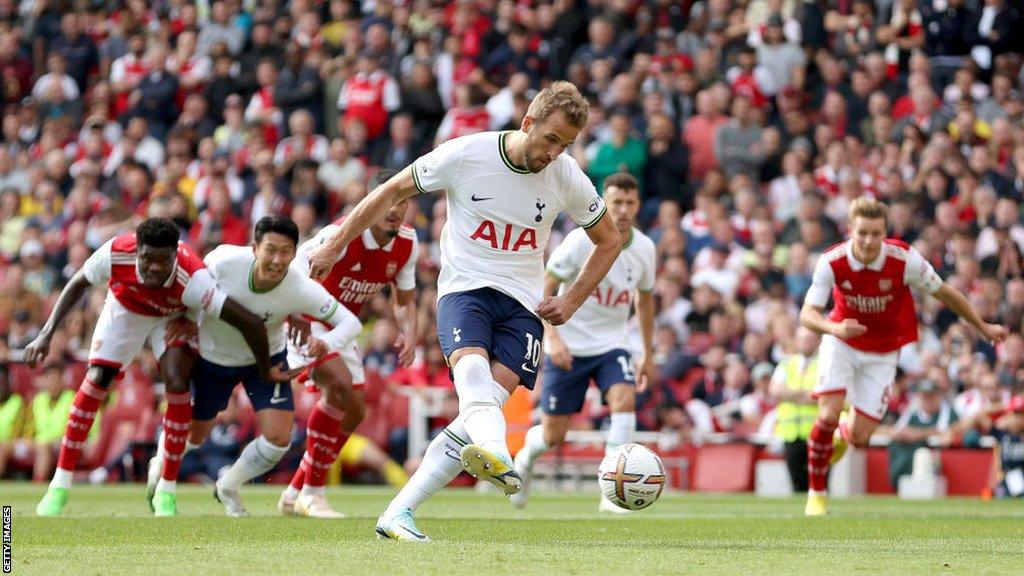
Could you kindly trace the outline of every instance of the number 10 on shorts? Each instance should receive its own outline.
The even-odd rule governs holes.
[[[535,370],[539,364],[541,353],[541,340],[536,338],[530,332],[525,333],[527,339],[526,350],[524,359],[532,365]]]

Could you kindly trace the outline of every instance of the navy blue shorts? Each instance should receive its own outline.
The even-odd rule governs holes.
[[[445,295],[438,301],[437,329],[441,347],[447,359],[457,350],[466,347],[481,347],[487,351],[491,360],[499,362],[517,374],[525,387],[533,390],[542,353],[543,326],[539,318],[512,297],[491,288],[483,288],[464,292],[458,292]]]
[[[545,375],[541,393],[540,406],[545,414],[554,415],[567,415],[577,413],[582,409],[587,389],[591,380],[595,382],[604,397],[613,385],[622,383],[635,384],[635,375],[633,361],[629,352],[622,349],[615,349],[597,356],[579,357],[573,356],[571,370],[567,371],[554,365],[551,360],[550,356],[546,357],[543,369]]]
[[[255,411],[269,408],[282,410],[295,411],[290,383],[273,383],[263,380],[256,365],[236,367],[225,367],[200,358],[194,368],[192,376],[193,412],[193,420],[210,420],[227,407],[234,387],[239,383],[243,384]],[[271,366],[287,364],[287,352],[283,351],[271,357]]]

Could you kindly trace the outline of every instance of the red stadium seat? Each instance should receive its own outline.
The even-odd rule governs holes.
[[[707,445],[698,449],[696,454],[693,490],[707,492],[739,492],[752,490],[753,484],[754,462],[757,449],[753,444],[726,444],[724,445]]]

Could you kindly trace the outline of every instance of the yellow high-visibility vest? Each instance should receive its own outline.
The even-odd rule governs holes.
[[[807,438],[817,417],[818,407],[813,404],[799,404],[792,402],[781,402],[777,408],[777,422],[775,430],[776,436],[787,442]],[[786,387],[790,390],[800,390],[809,391],[813,389],[817,382],[818,356],[811,358],[801,372],[802,357],[795,354],[786,358],[781,365],[783,369]]]

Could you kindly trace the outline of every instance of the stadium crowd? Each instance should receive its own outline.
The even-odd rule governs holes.
[[[1006,323],[1013,335],[996,350],[931,299],[922,305],[920,342],[900,352],[901,373],[885,433],[897,441],[971,442],[958,420],[981,426],[1024,391],[1024,229],[1020,207],[1024,197],[1024,21],[1007,0],[538,0],[382,0],[0,1],[0,287],[0,475],[17,460],[35,462],[34,479],[47,479],[81,361],[105,291],[99,288],[58,333],[45,367],[33,372],[18,364],[18,351],[35,336],[61,288],[97,246],[148,216],[168,216],[197,250],[249,242],[253,223],[266,214],[290,215],[306,240],[365,196],[369,178],[382,168],[401,169],[439,142],[480,131],[518,128],[532,94],[552,79],[571,79],[591,101],[590,120],[569,152],[598,186],[612,173],[628,171],[641,181],[641,227],[657,242],[658,254],[656,351],[661,378],[637,408],[640,429],[665,431],[672,444],[719,432],[772,434],[775,368],[798,350],[797,314],[818,254],[843,237],[850,200],[868,194],[890,204],[891,236],[913,245],[991,322]],[[378,396],[400,386],[451,387],[435,334],[437,242],[446,218],[443,195],[421,195],[407,215],[421,242],[419,361],[410,369],[399,368],[392,344],[397,329],[384,295],[369,305],[365,364],[380,377]],[[153,442],[160,400],[155,361],[134,364],[103,416],[131,424],[118,434],[131,442]],[[371,437],[400,462],[406,460],[402,414],[384,409],[370,415]],[[211,461],[239,447],[252,426],[232,409],[209,451]],[[596,403],[576,424],[599,428],[604,414]],[[92,467],[111,469],[125,459],[100,450]],[[907,433],[911,421],[929,423],[927,435]]]

